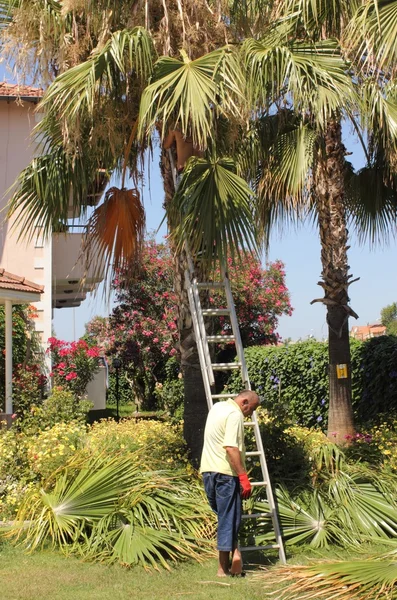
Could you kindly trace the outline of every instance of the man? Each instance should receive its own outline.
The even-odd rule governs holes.
[[[216,403],[209,412],[207,419],[204,436],[204,446],[201,459],[200,472],[202,473],[204,485],[210,506],[216,513],[218,517],[217,546],[219,554],[218,576],[222,577],[230,575],[237,576],[242,574],[242,557],[237,545],[242,509],[241,498],[248,498],[251,493],[251,486],[245,469],[244,417],[251,416],[260,403],[258,395],[250,390],[244,390],[236,398]]]
[[[176,148],[177,162],[177,170],[178,174],[182,173],[188,159],[193,156],[199,157],[202,156],[202,152],[198,149],[194,147],[192,139],[189,137],[184,137],[181,131],[174,129],[169,131],[167,136],[164,141],[163,146],[164,149],[170,149],[175,144]]]

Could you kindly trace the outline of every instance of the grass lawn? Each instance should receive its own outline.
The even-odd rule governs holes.
[[[2,600],[40,600],[47,598],[54,600],[213,600],[264,600],[269,590],[264,591],[262,582],[254,579],[259,567],[251,566],[246,579],[217,579],[214,575],[216,571],[216,558],[201,565],[196,563],[179,564],[170,572],[147,572],[142,568],[127,569],[117,566],[108,567],[97,563],[87,563],[72,557],[67,558],[55,552],[47,550],[27,555],[22,549],[13,547],[9,543],[0,541],[0,569],[1,591],[0,596]],[[290,561],[294,563],[305,563],[308,557],[320,559],[320,554],[300,549],[300,554],[293,554]],[[332,559],[349,557],[347,553],[321,553],[324,558]],[[273,596],[277,600],[277,595]]]

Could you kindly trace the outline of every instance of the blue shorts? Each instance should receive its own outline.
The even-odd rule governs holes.
[[[214,472],[204,472],[202,475],[206,494],[210,505],[218,517],[217,546],[218,551],[233,551],[237,546],[238,534],[241,522],[242,506],[239,481],[238,477]]]

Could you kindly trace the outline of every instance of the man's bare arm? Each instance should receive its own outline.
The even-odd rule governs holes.
[[[164,141],[163,146],[163,148],[167,150],[171,148],[171,147],[175,141],[175,132],[174,130],[170,130]]]
[[[230,464],[232,468],[235,472],[237,476],[242,474],[246,472],[241,457],[241,453],[237,447],[226,446],[225,448],[228,458]]]

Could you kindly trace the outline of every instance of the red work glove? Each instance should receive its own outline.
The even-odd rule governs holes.
[[[247,499],[251,496],[252,488],[250,482],[248,478],[247,473],[243,473],[238,476],[239,478],[241,492],[241,496],[243,499]]]

